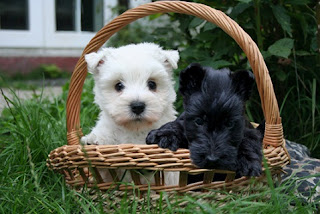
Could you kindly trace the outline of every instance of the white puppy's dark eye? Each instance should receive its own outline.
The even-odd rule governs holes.
[[[125,87],[122,82],[118,82],[117,84],[116,82],[115,89],[117,92],[121,92]]]
[[[149,89],[150,90],[155,91],[157,87],[157,85],[154,81],[150,80],[149,80],[147,84]]]
[[[201,126],[204,124],[204,120],[201,118],[196,118],[198,119],[194,119],[196,120],[194,121],[196,125]]]

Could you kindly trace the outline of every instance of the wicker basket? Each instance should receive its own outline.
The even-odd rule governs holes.
[[[284,166],[291,162],[286,150],[278,104],[274,92],[270,76],[262,56],[254,41],[250,37],[239,25],[222,12],[205,5],[180,1],[161,1],[143,5],[125,12],[103,27],[89,43],[83,52],[72,75],[67,103],[67,137],[68,145],[57,148],[50,153],[47,162],[49,168],[65,175],[66,183],[72,186],[98,186],[102,191],[114,187],[113,183],[104,183],[98,169],[104,168],[109,171],[115,181],[119,181],[116,171],[120,169],[126,169],[130,172],[135,185],[129,186],[119,185],[118,189],[138,188],[143,191],[148,189],[148,185],[141,184],[137,169],[146,169],[154,171],[155,183],[149,187],[154,191],[173,191],[184,192],[197,189],[209,188],[214,189],[221,188],[228,189],[241,188],[250,184],[251,180],[246,177],[235,179],[235,173],[230,171],[201,169],[194,166],[189,158],[189,150],[181,149],[175,152],[160,148],[155,145],[134,145],[130,144],[122,145],[89,145],[83,146],[79,144],[79,139],[82,134],[80,126],[80,99],[83,85],[87,74],[87,70],[84,55],[96,51],[115,33],[128,24],[138,19],[152,14],[172,12],[192,15],[216,24],[235,40],[247,56],[255,76],[256,81],[261,100],[264,115],[266,123],[265,136],[263,140],[264,155],[271,171],[274,175],[278,174]],[[179,186],[164,186],[163,171],[179,171]],[[204,173],[203,181],[187,185],[188,174],[196,174]],[[225,181],[212,182],[215,173],[227,174]],[[265,174],[255,180],[261,181],[265,180]]]

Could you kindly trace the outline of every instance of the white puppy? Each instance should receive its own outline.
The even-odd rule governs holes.
[[[134,144],[145,144],[145,139],[147,135],[152,129],[156,129],[166,123],[175,119],[176,112],[173,106],[176,96],[174,89],[174,82],[172,78],[172,70],[177,68],[177,63],[179,59],[179,55],[178,51],[172,50],[164,50],[156,44],[150,43],[143,43],[139,44],[133,44],[117,48],[106,48],[102,49],[96,53],[90,53],[85,56],[89,72],[93,74],[95,84],[94,88],[95,102],[100,107],[101,111],[96,126],[92,129],[91,133],[81,138],[81,142],[87,144],[102,144],[109,145],[133,143]],[[168,175],[165,180],[170,179]]]

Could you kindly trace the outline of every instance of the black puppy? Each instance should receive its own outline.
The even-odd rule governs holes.
[[[245,101],[249,99],[254,81],[254,77],[252,73],[248,71],[240,71],[232,74],[229,70],[215,70],[209,67],[204,67],[195,63],[190,65],[180,73],[180,81],[179,90],[183,97],[184,107],[185,111],[174,121],[166,124],[156,130],[151,131],[146,138],[146,144],[157,144],[163,148],[168,148],[174,151],[180,148],[188,148],[190,151],[190,157],[194,164],[200,168],[221,169],[236,171],[237,176],[259,176],[262,170],[261,166],[262,158],[262,145],[263,131],[255,130],[246,119],[245,114]]]

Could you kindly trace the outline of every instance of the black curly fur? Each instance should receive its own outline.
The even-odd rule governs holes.
[[[178,117],[175,121],[168,123],[156,130],[151,131],[146,139],[147,144],[157,144],[161,147],[170,149],[174,151],[180,148],[189,148],[190,152],[190,157],[194,164],[201,168],[209,168],[231,170],[236,171],[237,176],[258,176],[261,174],[262,150],[262,142],[263,132],[252,128],[246,119],[244,112],[245,102],[250,96],[254,80],[253,73],[246,71],[240,71],[232,74],[229,70],[216,70],[193,63],[184,70],[180,72],[180,83],[179,90],[183,97],[184,106],[185,112]]]

